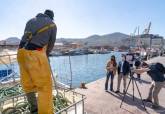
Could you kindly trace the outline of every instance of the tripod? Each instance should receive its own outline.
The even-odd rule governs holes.
[[[129,87],[131,82],[132,82],[133,90],[133,102],[134,100],[134,88],[135,90],[134,86],[136,85],[136,87],[138,91],[139,95],[143,105],[144,109],[147,110],[143,101],[142,98],[141,94],[136,81],[134,77],[133,78],[133,74],[134,73],[130,72],[130,79],[128,85],[126,89],[126,92],[125,92],[121,102],[120,107],[121,108],[123,103],[125,99],[126,93],[127,95],[128,89]]]

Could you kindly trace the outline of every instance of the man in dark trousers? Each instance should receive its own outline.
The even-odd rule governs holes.
[[[119,62],[118,67],[118,78],[117,91],[114,93],[119,93],[120,91],[120,86],[122,78],[123,80],[123,84],[124,88],[123,93],[127,92],[126,91],[126,82],[128,75],[130,71],[130,67],[129,62],[126,61],[126,55],[122,55],[122,61]]]
[[[52,49],[53,49],[56,38],[56,34],[57,30],[55,23],[53,21],[54,15],[53,11],[49,10],[47,10],[43,13],[39,13],[35,18],[33,18],[27,22],[25,29],[24,34],[20,43],[18,51],[17,58],[20,70],[20,79],[22,87],[27,97],[28,102],[30,105],[30,110],[31,114],[53,114],[53,105],[52,86],[51,71],[48,59],[48,56]],[[37,93],[38,100],[36,97],[35,93]]]
[[[147,63],[143,63],[142,66],[144,68],[138,69],[133,70],[133,72],[141,74],[142,73],[147,72],[150,77],[151,77],[152,81],[150,89],[148,95],[147,99],[144,99],[144,101],[152,103],[152,99],[153,97],[154,101],[152,105],[152,108],[155,109],[159,108],[159,102],[158,95],[160,91],[165,85],[165,76],[164,78],[165,72],[165,66],[164,68],[163,64],[159,63],[156,63],[148,65]]]

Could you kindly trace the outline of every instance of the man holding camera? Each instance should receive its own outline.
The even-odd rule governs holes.
[[[142,66],[144,68],[138,69],[133,70],[133,72],[140,74],[146,72],[147,72],[150,77],[151,77],[152,81],[151,85],[147,99],[144,99],[145,102],[149,102],[152,103],[152,96],[154,100],[152,107],[154,109],[160,108],[159,107],[159,102],[158,95],[163,86],[165,86],[165,78],[164,76],[165,72],[165,68],[161,63],[157,63],[149,65],[147,63],[143,63]]]

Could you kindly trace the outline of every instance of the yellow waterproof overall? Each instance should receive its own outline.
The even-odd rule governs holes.
[[[35,92],[38,93],[38,114],[53,114],[53,109],[52,86],[51,71],[46,54],[45,50],[37,51],[39,50],[27,50],[23,48],[18,50],[18,54],[17,57],[20,68],[20,77],[22,86],[25,93]]]

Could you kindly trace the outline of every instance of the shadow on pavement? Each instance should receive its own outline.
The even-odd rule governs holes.
[[[123,103],[121,108],[129,112],[130,113],[135,114],[127,109],[123,108],[124,103],[129,104],[127,105],[135,106],[142,111],[146,112],[146,114],[153,114],[151,113],[150,113],[146,110],[145,110],[143,105],[141,99],[136,97],[135,95],[134,100],[133,102],[133,96],[131,94],[127,93],[127,96],[126,94],[125,99]],[[116,97],[116,98],[121,100],[122,102],[123,94],[122,93],[118,94],[111,92],[107,92],[109,93],[113,96]],[[165,114],[165,107],[162,107],[162,105],[159,109],[155,110],[154,111],[160,114]],[[150,103],[148,103],[144,102],[146,107],[151,108],[152,104]],[[119,106],[120,108],[120,105]]]

